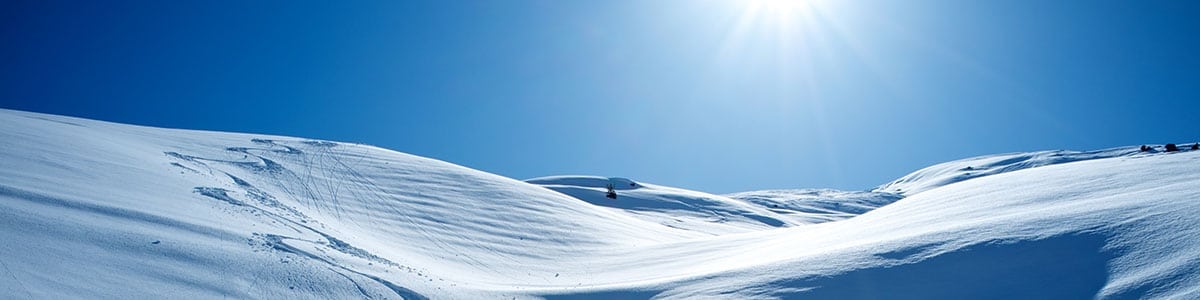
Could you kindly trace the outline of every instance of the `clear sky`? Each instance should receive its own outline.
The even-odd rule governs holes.
[[[984,154],[1053,149],[1088,150],[1115,146],[1200,141],[1200,1],[961,1],[881,0],[859,1],[785,0],[423,1],[311,1],[7,1],[0,2],[0,107],[153,126],[275,134],[364,143],[443,160],[519,179],[548,175],[579,174],[628,177],[643,181],[719,193],[771,188],[867,189],[933,163]]]

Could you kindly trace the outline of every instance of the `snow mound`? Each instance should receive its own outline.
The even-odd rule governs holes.
[[[576,176],[549,176],[530,179],[525,180],[525,182],[545,186],[571,186],[591,188],[604,188],[611,186],[616,190],[630,190],[643,187],[631,179],[619,177],[606,177],[578,175]]]
[[[844,191],[828,189],[795,189],[793,190],[767,190],[744,192],[725,195],[730,198],[744,201],[755,204],[782,215],[795,222],[802,224],[814,224],[847,219],[865,213],[903,198],[901,195],[884,192],[858,191]]]
[[[612,295],[639,297],[648,295],[672,299],[711,298],[762,299],[1023,299],[1102,298],[1192,299],[1200,295],[1200,261],[1194,254],[1200,251],[1200,196],[1200,151],[1108,158],[1039,167],[973,179],[913,195],[855,217],[835,222],[669,243],[615,255],[612,262],[631,274],[664,274],[680,276],[666,282],[649,282],[634,286],[592,290],[568,295],[583,296]]]
[[[976,178],[1043,166],[1081,161],[1134,155],[1141,153],[1138,147],[1121,147],[1109,149],[1092,151],[1074,151],[1060,150],[1001,154],[976,157],[942,163],[921,169],[886,184],[880,186],[872,191],[885,192],[903,195],[911,195],[958,182]]]
[[[697,236],[691,233],[631,218],[519,181],[443,162],[364,145],[281,137],[150,128],[11,111],[0,111],[0,241],[0,257],[6,269],[4,290],[36,298],[136,298],[157,293],[188,298],[375,298],[394,294],[409,298],[434,297],[452,287],[460,294],[490,282],[521,282],[552,277],[559,271],[550,262],[595,251],[664,242]]]
[[[529,179],[525,181],[603,207],[627,214],[640,219],[670,227],[712,235],[745,232],[796,225],[790,219],[766,209],[741,201],[722,196],[676,188],[636,182],[626,178],[589,176],[552,176]],[[610,184],[616,193],[616,198],[607,198],[607,188]]]
[[[903,198],[897,194],[881,192],[843,191],[827,189],[789,190],[769,190],[745,192],[726,195],[717,195],[677,188],[637,182],[627,178],[574,175],[570,176],[552,176],[529,179],[525,181],[581,200],[644,220],[675,228],[713,235],[747,232],[842,220],[856,216]],[[606,197],[609,185],[614,187],[616,198]]]
[[[1054,151],[1000,155],[953,162],[926,168],[872,192],[842,192],[822,190],[765,191],[719,196],[629,181],[614,200],[603,196],[610,178],[577,176],[534,179],[531,184],[443,162],[364,145],[286,137],[151,128],[0,109],[0,241],[0,296],[39,299],[81,298],[522,299],[705,298],[760,299],[954,299],[1101,298],[1200,299],[1200,293],[1200,151],[1160,153],[1123,148],[1089,152]],[[689,226],[667,226],[670,217],[683,219]],[[727,217],[716,223],[704,211]]]

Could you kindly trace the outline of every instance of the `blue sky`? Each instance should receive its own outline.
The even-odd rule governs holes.
[[[1115,146],[1200,141],[1200,57],[1200,3],[1193,1],[833,1],[700,0],[614,1],[387,1],[359,3],[236,1],[181,1],[107,2],[6,1],[0,5],[0,107],[154,126],[276,134],[365,143],[447,161],[516,178],[569,174],[616,176],[713,192],[816,187],[867,189],[933,163],[982,154],[1053,149],[1088,150]]]

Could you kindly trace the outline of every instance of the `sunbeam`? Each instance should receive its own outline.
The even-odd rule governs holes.
[[[826,84],[847,63],[863,63],[853,61],[859,49],[844,50],[851,45],[846,43],[847,38],[839,35],[846,33],[835,23],[837,15],[819,1],[775,0],[748,0],[733,2],[738,17],[727,30],[714,61],[714,77],[723,78],[723,82],[744,80],[768,96],[752,97],[740,94],[731,95],[739,105],[747,105],[787,118],[794,118],[801,128],[791,127],[786,131],[795,138],[807,138],[820,150],[829,170],[840,169],[839,157],[832,145],[833,128],[827,116],[831,104]],[[841,176],[835,171],[830,176]]]

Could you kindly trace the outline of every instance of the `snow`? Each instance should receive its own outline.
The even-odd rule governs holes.
[[[800,224],[813,224],[847,219],[891,203],[903,198],[901,195],[887,192],[865,191],[844,191],[828,189],[794,189],[792,190],[768,190],[744,192],[725,195],[731,198],[749,202],[769,209],[774,212],[782,214]]]
[[[509,299],[716,298],[751,299],[800,298],[833,299],[1200,298],[1200,185],[1200,151],[1140,152],[1134,146],[1087,152],[1049,151],[985,156],[930,166],[872,191],[775,190],[716,195],[617,178],[566,175],[520,181],[451,164],[366,145],[288,137],[152,128],[0,109],[0,241],[0,295],[16,299],[105,298]],[[604,198],[607,183],[616,181],[617,199]]]
[[[532,178],[525,181],[620,213],[624,213],[636,218],[670,227],[711,235],[720,235],[827,222],[850,218],[903,198],[900,194],[866,191],[843,191],[824,189],[768,190],[745,192],[726,195],[717,195],[635,181],[627,178],[575,175]],[[606,197],[607,186],[611,183],[617,195],[615,199]]]
[[[910,195],[969,179],[1048,165],[1067,163],[1077,161],[1108,158],[1133,155],[1140,153],[1139,147],[1122,147],[1095,151],[1074,151],[1060,150],[1001,154],[976,157],[942,163],[919,170],[879,187],[873,190],[879,192],[888,192],[904,195]]]
[[[711,235],[748,232],[788,226],[798,224],[789,218],[759,206],[727,197],[646,183],[639,183],[627,178],[611,178],[592,176],[553,176],[530,179],[525,181],[617,212],[624,213],[636,218],[670,227]],[[606,197],[607,187],[611,182],[617,195],[615,199]]]

